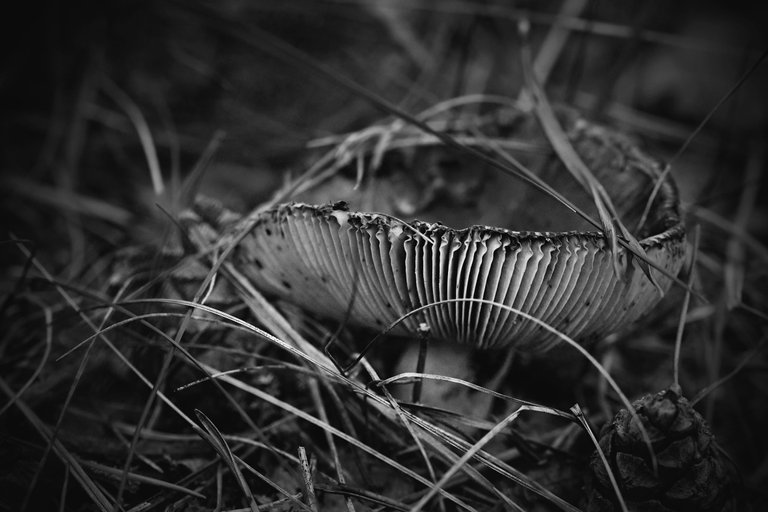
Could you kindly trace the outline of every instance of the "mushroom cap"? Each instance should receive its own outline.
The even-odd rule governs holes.
[[[345,201],[317,206],[328,198],[356,200],[344,193],[337,180],[298,203],[282,204],[244,220],[250,230],[235,252],[237,266],[261,289],[317,314],[381,331],[396,323],[390,333],[413,336],[427,327],[432,338],[469,344],[480,348],[509,347],[532,351],[547,350],[561,338],[518,312],[522,312],[581,342],[606,335],[631,323],[661,299],[660,291],[623,247],[612,253],[605,235],[582,223],[574,225],[574,215],[563,215],[563,208],[547,196],[511,180],[502,181],[497,174],[484,174],[472,161],[458,163],[468,176],[480,176],[483,195],[476,204],[462,205],[450,200],[403,220],[384,214],[349,210]],[[643,153],[625,136],[584,120],[574,111],[562,109],[558,113],[576,152],[609,194],[625,225],[637,226],[635,234],[651,263],[675,276],[684,262],[686,245],[676,188],[670,176],[662,177],[660,164]],[[519,155],[547,182],[586,209],[592,200],[545,147],[547,141],[532,116],[515,110],[506,126],[498,128],[498,137],[529,141],[545,149]],[[385,198],[388,183],[383,177],[366,196]],[[654,269],[653,274],[663,293],[671,286],[672,280]],[[478,215],[487,226],[464,227],[465,220]],[[660,183],[647,216],[643,215],[650,194],[656,183]],[[418,165],[406,173],[424,172]],[[379,202],[382,211],[388,211],[386,202]],[[439,145],[428,150],[439,154]],[[521,227],[538,231],[515,231]],[[445,221],[463,229],[445,226]],[[622,270],[617,274],[614,259]]]
[[[381,331],[399,320],[392,333],[412,336],[427,326],[432,337],[485,348],[513,346],[518,349],[541,351],[551,347],[560,338],[501,304],[526,313],[576,339],[605,335],[636,319],[661,298],[654,285],[637,265],[627,265],[627,252],[622,248],[615,256],[626,269],[624,276],[616,276],[605,236],[597,232],[519,232],[480,225],[458,230],[440,224],[415,221],[407,223],[383,214],[348,211],[345,202],[321,206],[290,202],[260,214],[251,232],[240,244],[237,263],[259,288],[320,315]],[[685,252],[683,227],[677,221],[668,229],[640,241],[649,259],[673,275],[679,271]],[[669,288],[672,280],[655,273],[663,291]],[[409,316],[410,311],[428,306]]]

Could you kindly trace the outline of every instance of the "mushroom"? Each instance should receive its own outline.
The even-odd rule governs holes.
[[[427,330],[431,338],[467,344],[480,348],[514,347],[523,350],[542,351],[551,347],[560,339],[540,325],[514,312],[521,311],[576,339],[604,336],[637,319],[661,298],[656,287],[637,265],[626,264],[627,255],[624,249],[612,255],[602,232],[520,232],[486,226],[456,229],[436,223],[401,221],[385,214],[350,211],[345,202],[322,206],[290,202],[260,214],[249,236],[241,242],[237,263],[257,287],[317,314],[380,331],[394,324],[391,333],[414,336]],[[678,272],[684,257],[684,231],[674,211],[668,211],[663,217],[673,225],[640,241],[649,260],[672,276]],[[613,256],[625,263],[626,275],[619,276],[613,271]],[[659,286],[666,291],[673,281],[660,275]],[[675,211],[677,203],[664,196],[661,201]],[[663,188],[663,193],[673,193],[673,188]]]
[[[501,227],[477,225],[459,229],[436,222],[401,220],[388,214],[351,210],[345,200],[328,204],[284,203],[246,218],[250,232],[242,239],[235,255],[237,265],[259,288],[317,314],[380,331],[390,328],[393,334],[417,336],[428,332],[430,339],[461,343],[480,348],[511,347],[528,351],[545,351],[561,338],[518,312],[524,313],[581,342],[607,335],[632,322],[653,306],[669,288],[685,257],[685,231],[679,215],[679,198],[670,176],[662,173],[661,166],[622,135],[584,120],[574,110],[557,110],[573,148],[613,200],[624,222],[636,224],[635,234],[649,262],[656,284],[624,247],[613,248],[604,234],[572,223],[540,195],[527,195],[498,181],[489,181],[485,187],[492,205],[483,209],[507,212]],[[508,120],[494,128],[500,137],[533,142],[534,151],[521,155],[548,181],[584,207],[591,198],[546,150],[546,140],[531,113],[514,110],[495,117]],[[484,208],[482,199],[474,208],[455,206],[461,216]],[[539,231],[517,231],[515,220],[535,225]],[[354,200],[334,184],[327,194]],[[499,204],[506,193],[515,200]],[[465,217],[445,217],[452,224]],[[374,183],[373,195],[384,183]],[[552,227],[563,225],[565,230],[554,231]],[[646,212],[649,195],[654,196]]]
[[[432,212],[415,210],[413,215],[432,220],[400,219],[384,213],[351,210],[346,201],[318,204],[324,198],[355,200],[357,180],[347,181],[340,175],[304,194],[304,202],[284,203],[222,226],[239,240],[232,262],[261,290],[291,302],[315,314],[375,330],[417,338],[421,343],[418,368],[423,368],[426,340],[460,344],[466,348],[508,348],[541,353],[557,344],[562,334],[583,343],[605,336],[633,322],[653,306],[670,287],[685,258],[685,230],[680,218],[676,187],[659,163],[642,153],[628,139],[615,132],[587,122],[569,110],[558,110],[573,149],[611,198],[625,225],[636,225],[634,233],[651,269],[641,267],[625,247],[613,247],[606,235],[562,215],[552,198],[501,182],[498,177],[475,167],[472,171],[483,178],[473,190],[487,194],[467,204],[439,204],[438,200],[455,194],[436,194],[423,206],[438,206]],[[516,137],[518,155],[544,180],[584,209],[592,199],[552,155],[532,115],[516,110],[495,116],[497,138]],[[384,176],[366,196],[377,206],[386,206],[386,197],[398,199],[398,188],[389,188]],[[486,224],[460,228],[442,223],[459,224],[476,212]],[[516,231],[520,224],[536,231]],[[416,402],[421,384],[413,386]]]
[[[454,163],[479,177],[472,201],[450,203],[455,193],[426,194],[415,189],[415,197],[427,197],[407,220],[384,213],[351,210],[346,200],[355,201],[359,182],[336,173],[333,179],[304,193],[304,202],[283,203],[236,220],[203,201],[181,220],[204,245],[216,242],[227,244],[227,233],[237,241],[230,260],[258,289],[293,303],[315,314],[375,330],[419,339],[417,372],[424,370],[428,340],[447,348],[441,361],[452,361],[456,353],[477,349],[507,348],[540,353],[557,345],[563,334],[582,343],[601,338],[633,322],[663,297],[685,260],[685,230],[680,218],[678,192],[669,174],[622,135],[585,121],[571,111],[559,110],[574,151],[611,198],[624,224],[636,226],[633,233],[649,266],[640,265],[637,257],[585,223],[574,224],[572,216],[563,216],[561,206],[546,195],[532,193],[482,168],[465,167],[475,161]],[[516,136],[516,154],[545,181],[584,210],[591,205],[591,196],[554,158],[532,116],[519,110],[495,117],[497,138]],[[366,195],[367,203],[386,211],[388,198],[400,199],[400,183],[431,183],[419,177],[383,174]],[[453,228],[442,222],[458,225],[476,214],[487,224]],[[436,382],[426,395],[452,395]],[[413,387],[413,401],[419,402],[423,385],[418,380]],[[413,363],[414,349],[401,358],[401,368]],[[419,167],[404,167],[399,172],[420,173]],[[516,231],[524,225],[532,231]],[[329,198],[336,202],[317,204]]]

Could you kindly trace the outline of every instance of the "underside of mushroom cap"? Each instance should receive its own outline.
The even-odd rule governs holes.
[[[611,253],[601,232],[538,233],[513,231],[483,226],[457,230],[442,225],[416,221],[407,223],[382,214],[347,211],[345,204],[328,205],[286,204],[261,214],[250,235],[241,242],[237,263],[258,287],[321,315],[381,331],[399,321],[391,332],[411,336],[426,326],[431,336],[484,348],[510,346],[525,350],[544,351],[560,339],[543,326],[517,313],[523,312],[569,336],[580,339],[609,333],[638,317],[660,298],[658,291],[637,265],[627,265],[625,250],[616,255],[626,272],[620,279],[613,270]],[[641,241],[650,260],[673,275],[679,270],[684,254],[683,231],[677,227]],[[656,271],[657,280],[665,291],[672,282]]]

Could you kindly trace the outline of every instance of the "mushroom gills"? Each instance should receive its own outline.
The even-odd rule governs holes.
[[[392,334],[415,335],[425,323],[434,339],[464,343],[481,348],[509,347],[532,351],[545,351],[561,338],[517,312],[522,311],[570,337],[580,339],[607,334],[636,319],[661,298],[653,286],[637,265],[627,265],[626,275],[617,278],[612,267],[612,257],[602,234],[579,232],[557,233],[519,232],[481,226],[458,230],[441,225],[415,221],[409,224],[381,214],[346,211],[346,205],[311,205],[291,202],[260,214],[254,226],[238,248],[239,265],[259,289],[294,303],[313,313],[380,331],[394,324]],[[678,272],[683,260],[684,238],[682,231],[658,235],[641,242],[649,258],[672,275]],[[672,281],[656,272],[656,277],[665,292]],[[616,255],[625,265],[627,256],[623,249]]]

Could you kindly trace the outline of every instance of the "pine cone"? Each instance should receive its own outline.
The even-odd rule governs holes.
[[[603,428],[599,442],[617,480],[623,496],[630,511],[665,512],[695,511],[708,512],[732,510],[732,490],[730,474],[725,465],[713,435],[701,415],[694,410],[689,401],[671,390],[665,390],[654,395],[647,395],[633,404],[650,438],[658,465],[658,473],[654,474],[650,452],[636,421],[627,410],[621,410],[610,424]],[[596,451],[592,456],[587,482],[587,511],[592,512],[612,512],[620,509],[606,469]]]

